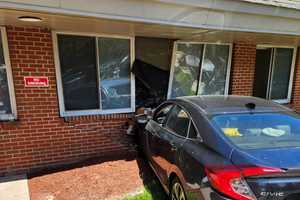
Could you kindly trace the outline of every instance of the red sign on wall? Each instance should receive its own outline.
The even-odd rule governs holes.
[[[25,75],[24,80],[25,87],[49,87],[49,81],[48,77],[42,76],[26,76]]]

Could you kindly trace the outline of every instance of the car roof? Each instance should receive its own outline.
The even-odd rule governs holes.
[[[283,112],[292,111],[291,109],[276,103],[272,101],[259,98],[255,97],[246,96],[228,95],[206,95],[202,96],[192,96],[178,97],[177,100],[182,101],[186,103],[191,104],[195,107],[199,108],[204,114],[211,115],[216,114],[237,113],[251,113],[274,112]]]

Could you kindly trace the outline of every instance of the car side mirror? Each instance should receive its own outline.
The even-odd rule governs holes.
[[[159,124],[162,125],[164,124],[162,123],[164,123],[166,118],[164,117],[159,117],[156,119]]]
[[[137,122],[140,124],[146,124],[151,118],[152,120],[152,116],[148,116],[147,114],[139,114],[141,115],[136,115]]]

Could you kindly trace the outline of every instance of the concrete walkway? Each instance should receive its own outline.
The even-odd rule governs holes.
[[[19,176],[9,177],[0,178],[0,200],[30,200],[29,195],[28,185],[27,180],[27,178],[24,174],[23,176]]]

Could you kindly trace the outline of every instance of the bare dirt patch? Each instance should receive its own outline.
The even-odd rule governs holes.
[[[122,199],[126,194],[141,191],[144,185],[146,175],[153,176],[151,171],[145,162],[141,159],[128,160],[130,161],[124,160],[110,161],[76,168],[52,173],[34,177],[29,179],[29,188],[31,200],[81,200]]]

